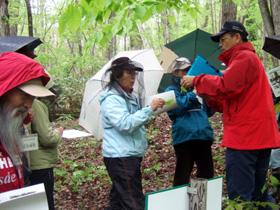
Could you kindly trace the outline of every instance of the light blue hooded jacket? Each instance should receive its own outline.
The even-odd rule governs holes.
[[[117,85],[123,93],[124,97],[119,94],[114,88],[109,89],[108,86],[100,97],[99,101],[101,106],[102,122],[104,130],[102,147],[103,149],[103,156],[111,158],[120,157],[128,157],[132,156],[141,157],[143,156],[147,147],[147,140],[145,128],[144,124],[149,120],[150,120],[154,113],[152,109],[149,106],[141,109],[136,97],[133,94],[129,95],[126,93]]]

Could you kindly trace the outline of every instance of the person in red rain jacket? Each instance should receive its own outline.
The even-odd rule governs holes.
[[[244,26],[239,21],[226,21],[219,32],[211,37],[212,41],[219,42],[222,52],[218,58],[226,64],[227,68],[224,72],[222,77],[209,75],[189,76],[185,76],[182,80],[181,85],[185,87],[190,87],[194,86],[199,94],[203,96],[208,101],[207,103],[212,109],[223,113],[224,136],[221,146],[227,147],[226,156],[226,179],[229,199],[234,200],[240,196],[241,200],[248,201],[275,202],[272,197],[268,194],[268,188],[263,194],[261,191],[266,182],[266,177],[271,149],[280,147],[280,138],[276,118],[270,86],[265,71],[261,62],[255,53],[255,49],[247,39],[248,34]],[[269,207],[264,209],[270,209]]]
[[[0,130],[0,193],[24,187],[24,181],[22,171],[22,166],[20,146],[20,136],[19,129],[22,125],[24,118],[27,116],[28,110],[31,106],[35,97],[53,96],[53,93],[43,86],[49,81],[49,77],[45,72],[42,66],[37,62],[21,54],[13,52],[1,54],[0,59],[0,123],[1,121]]]

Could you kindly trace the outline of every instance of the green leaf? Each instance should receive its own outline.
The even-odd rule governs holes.
[[[105,33],[110,31],[111,30],[113,26],[112,25],[108,25],[102,28],[102,32],[106,32]]]
[[[96,22],[97,22],[101,24],[103,23],[103,16],[102,12],[99,12],[96,18]]]
[[[103,10],[105,7],[106,1],[102,0],[95,0],[94,3],[95,1],[95,5],[98,9]]]
[[[275,177],[274,176],[270,176],[269,179],[271,183],[271,185],[276,186],[279,184],[279,180]]]
[[[112,28],[110,32],[110,34],[112,37],[116,35],[118,33],[119,29],[119,25],[117,24],[115,24]]]
[[[167,100],[166,100],[164,105],[170,106],[170,104],[171,106],[174,101],[174,99],[169,99]]]
[[[105,10],[105,14],[103,16],[104,21],[105,20],[109,20],[110,14],[111,16],[111,11],[109,10]]]
[[[150,6],[158,4],[158,2],[156,1],[144,1],[143,4],[144,5]]]
[[[108,42],[108,36],[103,36],[102,40],[100,41],[100,45],[103,46],[105,46]]]
[[[280,102],[278,103],[273,107],[273,110],[274,108],[277,115],[280,110]]]
[[[144,16],[146,12],[146,8],[145,7],[140,5],[135,5],[137,6],[133,9],[139,19],[140,19]]]
[[[235,207],[236,210],[243,210],[243,206],[241,202],[239,205],[238,203]]]
[[[182,93],[183,92],[187,92],[186,87],[185,89],[182,85],[181,88]]]
[[[66,26],[65,15],[64,14],[66,13],[64,13],[60,16],[59,21],[59,25],[58,30],[60,37],[62,35],[64,31]]]
[[[118,30],[117,35],[122,35],[124,30],[124,28],[122,26],[119,31]]]
[[[191,16],[194,20],[197,19],[197,12],[195,8],[194,7],[190,7],[189,10],[189,12]]]
[[[173,16],[168,16],[167,18],[170,23],[173,24],[176,22],[176,18]]]
[[[189,1],[187,1],[183,6],[182,8],[184,12],[188,12],[190,5],[191,2]]]
[[[106,8],[109,7],[112,2],[112,0],[106,0],[105,2],[105,6]]]
[[[158,13],[162,13],[165,7],[164,5],[159,3],[159,4],[156,5],[156,9]]]
[[[76,32],[80,26],[81,22],[82,16],[80,12],[75,6],[71,5],[70,4],[65,12],[65,19],[67,27],[73,32]]]
[[[90,8],[88,2],[85,0],[81,0],[80,4],[76,4],[81,8],[82,8],[84,14],[85,13],[86,14],[90,12]]]
[[[126,33],[132,28],[133,24],[131,19],[126,19],[124,23],[124,33]]]
[[[96,42],[98,43],[102,40],[103,36],[103,33],[101,32],[97,32],[96,35]]]
[[[141,22],[143,23],[147,21],[153,14],[153,11],[154,7],[152,7],[148,9],[143,17],[142,16]]]

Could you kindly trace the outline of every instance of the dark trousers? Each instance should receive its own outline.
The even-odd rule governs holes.
[[[226,155],[226,177],[227,187],[229,199],[233,200],[240,196],[240,199],[244,201],[250,201],[271,202],[275,203],[274,199],[270,196],[268,192],[268,187],[263,194],[262,189],[266,182],[266,178],[271,150],[272,149],[250,150],[238,150],[227,148]],[[259,209],[272,209],[268,207],[263,208],[259,207]]]
[[[173,186],[177,186],[187,184],[188,184],[190,180],[190,176],[195,162],[197,166],[197,170],[196,177],[201,178],[212,178],[214,174],[213,167],[212,153],[211,146],[212,142],[207,140],[190,140],[174,146],[176,157],[176,166]]]
[[[48,169],[32,170],[32,174],[30,176],[30,181],[31,185],[39,184],[40,183],[44,183],[44,185],[47,197],[48,202],[49,210],[54,210],[54,201],[53,197],[54,181],[53,168],[50,168]]]
[[[145,206],[145,198],[142,189],[142,180],[141,169],[140,171],[142,159],[141,157],[134,157],[112,158],[108,158],[104,157],[104,162],[107,169],[113,185],[109,196],[110,202],[110,206],[106,209],[115,210],[144,210]]]

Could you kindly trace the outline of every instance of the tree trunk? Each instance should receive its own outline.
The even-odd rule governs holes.
[[[280,20],[280,16],[279,18],[280,13],[279,8],[280,10],[280,4],[279,0],[271,0],[271,12],[270,14],[269,6],[267,2],[267,0],[258,0],[261,13],[265,28],[268,36],[271,36],[276,34],[280,34],[280,28],[279,24]],[[277,67],[279,62],[278,61],[273,55],[272,58],[274,67]]]
[[[264,50],[262,54],[263,54],[263,59],[262,62],[265,70],[267,67],[267,54]],[[263,25],[263,30],[262,37],[264,41],[266,35],[265,30]]]
[[[280,1],[278,0],[271,0],[271,9],[272,19],[274,27],[274,31],[276,35],[280,35]]]
[[[13,9],[11,10],[9,10],[9,16],[14,18],[17,19],[19,18],[19,13],[20,7],[19,9],[20,1],[21,0],[14,0],[12,1],[13,7],[12,5]],[[10,25],[10,35],[13,36],[17,36],[18,34],[18,28],[16,23],[12,24],[14,25]]]
[[[209,17],[206,11],[208,11],[210,9],[209,2],[206,2],[205,9],[205,11],[203,13],[205,14],[205,18],[204,23],[202,21],[201,25],[201,29],[202,29],[206,28],[209,23]]]
[[[227,0],[222,0],[222,25],[225,21],[230,20],[236,20],[237,11],[237,7],[233,1],[232,3],[232,0],[229,1],[231,2],[227,2]]]
[[[27,9],[28,23],[28,28],[29,36],[33,37],[33,26],[32,15],[30,2],[29,0],[25,0]]]
[[[214,16],[213,12],[214,14],[213,9],[213,4],[212,0],[210,2],[211,19],[212,27],[212,32],[214,35],[216,31],[214,25]]]
[[[139,31],[138,26],[135,32],[134,32],[132,36],[130,36],[130,47],[131,49],[129,50],[138,50],[143,48],[143,41]]]
[[[164,28],[163,37],[165,38],[165,42],[163,43],[169,43],[170,41],[169,35],[168,24],[167,17],[167,13],[166,9],[164,9],[163,18],[162,16],[162,21]]]
[[[8,5],[9,4],[8,0],[0,0],[0,18],[1,16],[0,21],[0,37],[9,36],[10,34],[9,22]]]
[[[258,0],[259,4],[259,6],[261,13],[265,28],[268,35],[269,36],[274,35],[274,28],[272,18],[270,14],[269,7],[268,8],[267,0]]]

